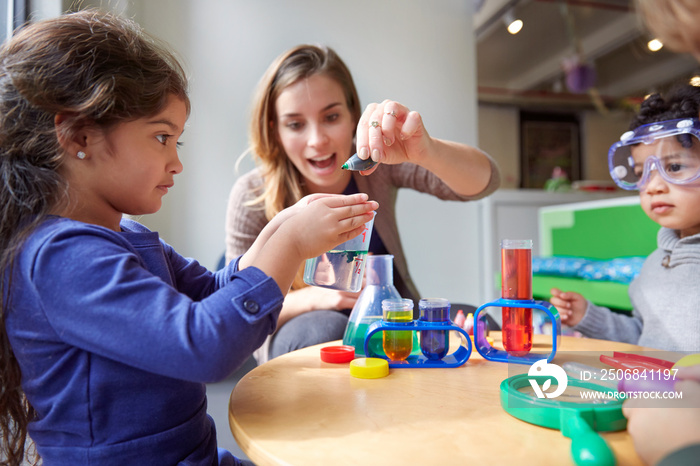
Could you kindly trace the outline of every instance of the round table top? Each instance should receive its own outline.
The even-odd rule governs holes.
[[[271,360],[251,371],[239,381],[231,395],[229,407],[229,423],[236,441],[249,458],[258,465],[421,464],[464,464],[468,461],[478,461],[482,464],[571,464],[570,441],[560,431],[533,425],[512,417],[501,407],[499,386],[503,380],[517,373],[527,372],[529,366],[487,361],[475,349],[465,364],[456,368],[391,368],[388,376],[380,379],[361,379],[350,376],[349,363],[337,364],[323,362],[320,357],[320,348],[341,343],[331,342],[295,351]],[[575,361],[602,368],[609,367],[599,362],[598,356],[616,351],[641,353],[650,349],[624,343],[562,336],[553,363]],[[626,431],[600,433],[611,447],[619,464],[642,464]],[[547,354],[551,351],[551,336],[535,334],[533,352]],[[500,332],[491,332],[496,347],[500,344]]]

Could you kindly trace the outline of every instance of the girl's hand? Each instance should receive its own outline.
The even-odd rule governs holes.
[[[320,193],[316,193],[305,196],[293,205],[282,210],[268,223],[268,225],[273,224],[272,228],[275,230],[286,220],[298,213],[302,211],[302,209],[314,201],[326,197],[341,196],[336,194]]]
[[[550,303],[556,307],[560,315],[561,323],[570,326],[574,326],[579,323],[585,314],[587,308],[588,302],[581,294],[574,292],[563,292],[558,289],[554,288],[550,290],[551,295]]]
[[[266,244],[284,222],[293,217],[300,212],[313,201],[326,197],[340,196],[339,195],[320,193],[306,196],[295,204],[281,211],[269,221],[258,235],[256,239],[249,249],[244,253],[239,262],[239,268],[243,269],[256,263],[256,259]]]
[[[388,164],[397,164],[410,161],[416,163],[420,163],[421,159],[430,151],[430,147],[433,142],[423,124],[420,114],[415,111],[411,111],[400,103],[388,100],[379,103],[372,103],[367,106],[359,121],[356,136],[356,145],[359,157],[364,160],[370,158],[375,161]],[[376,168],[361,172],[364,175],[372,173]]]
[[[362,193],[348,196],[340,195],[308,196],[290,208],[295,212],[279,227],[279,233],[283,233],[290,246],[296,249],[303,258],[310,258],[318,256],[341,243],[353,238],[362,233],[365,223],[371,220],[379,204],[374,201],[368,201],[367,194]]]

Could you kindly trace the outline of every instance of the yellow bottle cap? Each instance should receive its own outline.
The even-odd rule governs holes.
[[[350,373],[352,376],[357,378],[372,379],[384,377],[389,374],[389,368],[387,360],[379,358],[358,358],[350,361]]]
[[[690,354],[683,357],[675,363],[672,367],[673,368],[685,367],[700,364],[700,353],[698,354]]]

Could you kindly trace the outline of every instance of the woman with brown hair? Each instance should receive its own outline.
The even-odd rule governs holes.
[[[249,134],[249,153],[254,157],[257,167],[237,180],[230,194],[226,223],[226,257],[229,261],[248,247],[275,213],[311,193],[366,193],[380,204],[371,236],[370,253],[394,255],[394,283],[402,297],[417,300],[420,296],[411,279],[401,243],[395,215],[395,201],[399,189],[408,188],[433,195],[441,199],[463,201],[479,199],[495,191],[500,181],[498,168],[490,157],[474,147],[430,137],[419,114],[394,101],[371,104],[362,112],[353,80],[348,68],[333,50],[325,46],[300,45],[281,54],[269,67],[259,83],[254,98]],[[359,294],[303,285],[301,269],[285,301],[276,332],[255,355],[259,363],[298,348],[342,338],[350,311]],[[355,151],[362,158],[381,162],[376,167],[361,173],[340,169]]]

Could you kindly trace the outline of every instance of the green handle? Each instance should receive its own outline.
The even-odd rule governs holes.
[[[603,438],[595,432],[585,420],[579,416],[572,416],[567,419],[567,435],[572,439],[571,448],[572,458],[577,466],[587,466],[591,465],[602,466],[614,466],[616,462],[614,454]]]

